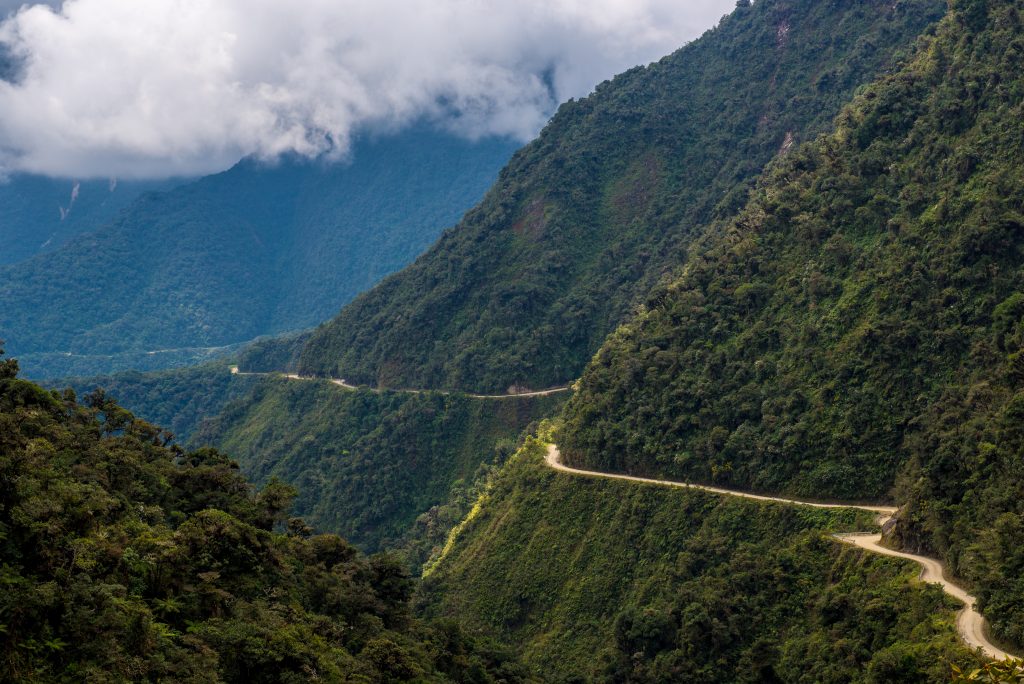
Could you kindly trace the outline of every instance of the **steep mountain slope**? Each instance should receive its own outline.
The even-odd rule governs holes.
[[[762,105],[737,147],[769,158],[785,140],[786,125],[772,122],[772,116],[819,120],[822,110],[838,110],[840,93],[850,93],[856,82],[831,88],[835,78],[867,77],[871,68],[886,62],[898,45],[911,44],[910,27],[929,15],[927,3],[880,7],[876,3],[834,4],[823,13],[821,3],[766,2],[747,8],[697,45],[648,70],[637,70],[559,115],[538,142],[519,155],[478,210],[410,269],[351,306],[304,348],[303,360],[328,352],[318,345],[346,320],[364,341],[379,334],[383,345],[399,345],[413,353],[428,344],[437,358],[455,359],[474,346],[470,336],[481,333],[480,343],[504,351],[487,362],[497,364],[526,350],[515,347],[518,333],[529,334],[537,321],[521,319],[498,307],[476,312],[470,299],[465,301],[465,331],[455,338],[439,337],[433,325],[450,325],[445,313],[430,304],[473,291],[480,285],[483,298],[491,296],[475,274],[494,284],[490,274],[506,273],[511,288],[552,282],[518,260],[529,257],[528,251],[503,251],[513,233],[482,221],[481,215],[518,183],[535,186],[543,182],[590,207],[605,201],[600,192],[587,199],[593,183],[580,177],[582,160],[591,159],[596,169],[607,164],[595,151],[607,151],[609,167],[629,167],[627,142],[631,135],[676,165],[671,149],[683,149],[692,167],[676,169],[706,186],[683,183],[681,206],[693,209],[693,192],[707,200],[724,184],[733,189],[744,186],[740,181],[713,180],[717,168],[693,165],[700,157],[681,131],[691,130],[698,118],[727,105],[749,114],[734,93],[749,95]],[[425,507],[410,505],[416,498],[385,477],[343,498],[331,496],[331,487],[372,472],[370,458],[380,458],[381,474],[430,466],[445,475],[430,490],[431,501],[440,503],[451,480],[450,450],[473,423],[456,420],[461,431],[443,430],[415,410],[438,408],[405,398],[401,401],[374,398],[372,406],[328,387],[315,398],[310,388],[291,387],[253,394],[204,431],[202,438],[230,448],[258,480],[274,473],[307,492],[300,508],[317,522],[371,548],[389,541]],[[543,250],[552,259],[622,243],[611,228],[602,237],[589,234],[583,218],[538,236],[531,250]],[[637,250],[652,253],[676,239],[659,222],[653,231],[639,217],[620,237]],[[279,345],[264,345],[241,361],[264,368],[284,367],[292,350],[304,342],[301,338]],[[400,448],[402,440],[390,441],[385,449],[337,459],[345,444],[374,444],[377,435],[417,435],[421,429],[424,435],[404,438],[416,446],[411,457]],[[475,464],[460,457],[457,478],[469,478],[478,464],[490,461],[494,444],[481,444],[474,452]],[[569,349],[582,360],[592,344],[577,345],[566,331],[551,332],[561,338],[549,349],[553,358]],[[768,58],[780,71],[740,73],[756,61],[748,50],[765,42]],[[702,143],[742,166],[741,153],[729,157],[726,132],[712,138],[704,126]],[[397,284],[414,282],[424,298],[384,302]],[[347,318],[380,303],[381,316],[401,327],[380,329],[377,320]],[[328,362],[318,370],[359,382],[348,366],[332,367]],[[419,281],[440,263],[452,267],[444,279]],[[766,96],[756,78],[776,76],[776,95]],[[407,387],[430,387],[429,378],[415,373],[401,383]],[[578,324],[595,332],[605,326],[581,314]],[[658,182],[666,199],[676,192],[667,178]],[[504,381],[468,388],[505,390]],[[609,264],[595,262],[586,267],[592,276]],[[517,421],[507,423],[503,437],[514,437]],[[639,123],[619,118],[627,110],[638,114]],[[683,99],[684,88],[693,83],[702,87]],[[446,409],[439,416],[459,416],[462,410]],[[729,82],[732,95],[713,89]],[[531,420],[544,414],[533,408],[525,416]],[[404,311],[404,305],[425,305],[425,309]],[[392,496],[405,502],[390,509]],[[536,356],[547,364],[546,347]],[[552,181],[565,170],[565,183]],[[504,334],[520,323],[515,336]],[[367,351],[357,344],[351,355]],[[735,52],[736,64],[723,58]],[[766,110],[772,115],[758,128]],[[544,167],[535,174],[522,168]],[[789,32],[779,30],[783,17]],[[674,109],[658,109],[674,101]]]
[[[22,174],[0,181],[0,265],[13,264],[45,251],[54,251],[75,236],[94,231],[114,219],[118,213],[145,192],[169,189],[183,182],[179,180],[149,181],[86,180],[58,179]]]
[[[420,610],[429,615],[458,615],[469,627],[491,632],[516,645],[529,667],[547,682],[943,682],[949,679],[949,662],[972,662],[953,630],[951,606],[936,588],[916,583],[917,567],[877,556],[867,556],[828,537],[828,532],[871,526],[871,515],[738,501],[697,492],[559,474],[541,465],[543,446],[533,440],[507,464],[420,590]]]
[[[459,395],[351,392],[325,382],[306,382],[271,378],[260,381],[251,393],[228,405],[217,419],[204,425],[192,441],[197,444],[213,444],[236,455],[248,477],[260,484],[275,476],[300,488],[295,511],[320,529],[339,533],[366,551],[401,548],[407,552],[411,567],[418,568],[472,504],[474,483],[513,452],[518,436],[532,423],[559,410],[564,396],[476,401]]]
[[[196,347],[217,347],[315,324],[388,273],[408,263],[481,196],[514,148],[506,139],[470,142],[422,127],[358,144],[352,165],[325,165],[292,160],[270,167],[244,161],[232,170],[165,193],[145,195],[106,229],[70,241],[59,251],[0,269],[0,333],[31,375],[47,376],[54,367],[63,375],[76,372],[64,362],[58,367],[46,352],[70,352],[72,360],[82,357],[78,374],[118,369],[119,355],[136,362],[140,352]]]
[[[878,498],[891,494],[904,508],[895,541],[935,552],[973,586],[997,637],[1018,648],[1024,644],[1024,478],[1022,472],[1024,397],[1024,52],[1024,4],[1017,0],[961,0],[905,69],[871,86],[840,117],[836,133],[794,151],[772,169],[738,219],[718,225],[693,251],[682,277],[652,294],[642,315],[612,336],[588,367],[566,411],[567,423],[558,440],[568,462],[596,469],[648,473],[819,497]]]
[[[455,623],[430,627],[410,617],[407,605],[412,586],[400,565],[386,557],[365,558],[338,536],[310,536],[300,519],[288,520],[288,534],[272,531],[286,521],[290,490],[275,482],[257,492],[241,478],[234,463],[211,448],[188,453],[166,445],[159,429],[137,419],[113,403],[94,396],[87,404],[16,378],[17,365],[7,360],[0,363],[0,575],[0,680],[13,682],[104,681],[272,682],[329,681],[528,682],[514,662],[488,645],[466,637]]]
[[[862,1],[765,0],[742,4],[713,31],[653,66],[634,69],[599,87],[591,97],[565,104],[537,140],[516,155],[486,199],[415,264],[347,306],[337,318],[316,331],[299,358],[302,372],[341,376],[374,385],[497,391],[518,383],[540,388],[574,380],[607,334],[662,275],[677,266],[686,246],[714,216],[729,215],[743,203],[750,182],[776,153],[823,130],[856,87],[884,69],[943,9],[941,0]]]
[[[199,366],[151,372],[127,371],[110,375],[81,378],[64,378],[43,384],[59,390],[70,387],[80,396],[101,390],[143,420],[163,427],[171,432],[179,444],[189,444],[203,421],[215,417],[229,402],[248,396],[258,379],[252,376],[232,374],[228,362],[214,362]]]

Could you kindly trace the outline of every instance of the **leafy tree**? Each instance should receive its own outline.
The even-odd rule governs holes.
[[[981,668],[965,671],[956,665],[952,665],[953,677],[951,681],[955,684],[966,684],[970,682],[988,683],[995,684],[999,683],[1018,684],[1024,682],[1024,661],[1011,661],[987,663]]]
[[[0,363],[0,380],[7,379],[11,379],[17,376],[19,370],[17,361],[14,359],[3,359]],[[4,356],[4,344],[2,340],[0,340],[0,357]]]
[[[274,481],[259,491],[246,482],[231,459],[211,448],[188,452],[166,441],[164,432],[124,411],[104,392],[93,392],[86,403],[77,403],[73,392],[53,393],[17,377],[7,361],[0,379],[0,611],[0,681],[154,681],[263,682],[333,681],[528,682],[527,674],[503,651],[446,623],[436,629],[411,617],[408,605],[412,584],[403,564],[390,557],[364,557],[340,537],[312,534],[298,521],[289,526],[301,534],[280,534],[294,489]]]

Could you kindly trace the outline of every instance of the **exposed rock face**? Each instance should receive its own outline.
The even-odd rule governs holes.
[[[895,528],[897,524],[897,517],[893,517],[886,521],[882,526],[882,531],[883,537],[888,537]]]

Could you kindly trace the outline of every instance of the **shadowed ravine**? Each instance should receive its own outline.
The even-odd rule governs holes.
[[[976,599],[960,586],[947,579],[942,564],[931,558],[890,549],[881,545],[881,534],[866,532],[834,535],[837,540],[876,553],[914,561],[922,567],[921,580],[940,585],[944,592],[962,602],[964,607],[957,616],[957,629],[962,638],[970,647],[980,649],[986,656],[996,660],[1002,660],[1015,657],[992,643],[986,635],[985,620],[975,607]],[[547,447],[546,464],[555,470],[572,475],[620,480],[657,485],[700,490],[712,493],[752,500],[831,509],[842,508],[870,511],[878,514],[880,525],[892,519],[897,511],[896,507],[837,503],[810,502],[787,498],[767,496],[716,487],[579,469],[563,465],[558,447],[550,443]]]

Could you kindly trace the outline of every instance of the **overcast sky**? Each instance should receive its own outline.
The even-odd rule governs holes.
[[[536,134],[561,100],[588,94],[597,83],[634,65],[651,62],[703,33],[735,6],[735,0],[69,0],[52,7],[0,0],[0,42],[23,63],[16,83],[0,81],[0,172],[23,171],[74,177],[151,177],[218,172],[246,155],[273,157],[284,152],[344,155],[353,130],[401,126],[419,117],[436,118],[467,136],[512,135],[525,141]]]

